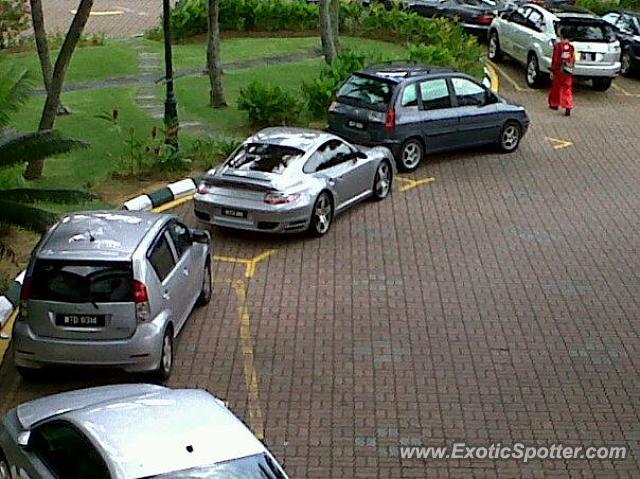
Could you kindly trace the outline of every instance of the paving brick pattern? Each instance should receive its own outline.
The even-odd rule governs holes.
[[[533,124],[518,153],[503,156],[489,149],[435,157],[413,177],[435,176],[435,182],[393,196],[387,202],[363,204],[339,218],[326,238],[276,237],[215,231],[217,254],[250,258],[269,248],[279,249],[246,284],[266,441],[294,477],[323,478],[514,477],[637,477],[640,473],[640,326],[638,319],[640,290],[637,227],[640,222],[640,159],[640,99],[611,91],[603,95],[580,89],[574,115],[569,119],[547,109],[544,92],[515,92],[503,81],[504,93],[528,105]],[[216,292],[209,307],[195,312],[180,337],[173,386],[204,387],[227,399],[237,413],[247,419],[248,400],[239,335],[238,301],[230,281],[243,280],[244,264],[216,263]],[[445,460],[428,462],[399,458],[399,447],[410,445],[449,445],[459,440],[475,445],[526,443],[534,445],[627,445],[631,456],[623,461],[536,461],[526,464],[514,461]],[[28,398],[81,385],[136,379],[116,373],[63,373],[42,384],[21,383],[9,359],[0,370],[0,412]],[[555,150],[546,137],[571,140],[575,146]],[[193,222],[189,203],[180,209],[184,217]],[[624,88],[640,88],[627,80]]]
[[[157,26],[162,10],[162,0],[96,0],[92,9],[93,13],[90,18],[85,29],[85,33],[102,34],[111,37],[125,38],[143,33],[147,29]],[[79,3],[77,0],[44,0],[43,5],[46,24],[48,33],[66,33],[73,18],[72,10],[76,9]]]

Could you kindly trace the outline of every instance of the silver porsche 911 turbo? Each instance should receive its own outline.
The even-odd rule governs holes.
[[[199,186],[194,201],[195,215],[201,220],[218,226],[265,232],[295,232],[308,230],[315,235],[321,236],[328,232],[336,214],[366,198],[381,200],[390,195],[395,165],[391,151],[384,147],[367,148],[352,145],[332,134],[308,129],[277,127],[262,130],[242,143],[221,166],[209,171]]]

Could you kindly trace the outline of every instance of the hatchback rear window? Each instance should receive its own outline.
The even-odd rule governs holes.
[[[121,302],[133,302],[133,276],[131,264],[127,262],[78,262],[38,260],[35,265],[32,277],[32,288],[30,298],[36,300],[77,303],[94,302],[98,303]]]
[[[240,147],[228,161],[227,166],[238,170],[251,171],[256,171],[268,173],[282,174],[290,162],[305,154],[302,150],[292,147],[282,145],[262,143],[250,143]]]
[[[395,84],[391,82],[381,79],[356,75],[354,75],[338,90],[337,97],[341,100],[346,100],[366,107],[370,107],[374,109],[386,109],[392,97]]]
[[[582,20],[578,22],[574,20],[564,20],[556,27],[559,35],[561,31],[564,37],[571,41],[578,42],[611,42],[615,40],[615,35],[612,30],[605,22],[593,21],[591,22]]]

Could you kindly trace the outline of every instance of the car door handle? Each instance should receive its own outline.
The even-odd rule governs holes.
[[[166,301],[170,300],[170,295],[168,291],[165,291],[163,294],[163,299],[168,300]]]

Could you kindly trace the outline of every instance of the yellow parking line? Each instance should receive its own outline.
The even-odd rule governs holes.
[[[152,209],[152,211],[157,212],[163,212],[176,207],[185,203],[192,200],[193,199],[193,195],[191,195],[186,197],[178,199],[172,201]]]
[[[516,81],[508,74],[501,68],[494,64],[490,62],[488,63],[492,66],[517,90],[515,91],[527,91],[531,89],[527,88],[524,88],[519,85],[517,81]]]
[[[0,329],[0,332],[5,332],[9,336],[5,339],[0,339],[0,365],[2,364],[5,355],[9,347],[10,340],[10,336],[13,326],[16,317],[18,312],[17,309],[9,316],[8,320],[2,329]]]
[[[552,145],[555,150],[566,148],[574,145],[572,141],[553,138],[551,137],[545,137]]]
[[[123,15],[125,11],[119,10],[112,10],[108,11],[91,11],[89,15],[92,16],[112,16]],[[69,11],[71,14],[76,15],[77,11],[78,10],[73,9]]]
[[[255,271],[258,264],[263,261],[277,252],[277,249],[269,249],[258,255],[250,259],[227,256],[215,255],[214,260],[223,262],[227,262],[239,264],[243,264],[246,266],[245,277],[250,279],[255,275]]]
[[[260,440],[264,439],[264,427],[263,416],[260,401],[259,385],[257,373],[255,368],[254,353],[254,344],[250,328],[250,316],[247,304],[247,293],[245,284],[241,279],[234,282],[233,286],[237,296],[240,321],[240,331],[241,349],[243,356],[243,360],[245,380],[248,393],[249,425]]]
[[[487,70],[489,73],[490,80],[491,84],[491,90],[496,93],[500,92],[499,91],[500,84],[499,80],[499,76],[494,65],[490,62],[486,63]]]
[[[412,189],[422,185],[430,183],[436,180],[434,177],[429,177],[417,180],[412,179],[399,176],[397,176],[396,179],[406,184],[400,187],[400,192],[405,192]]]

